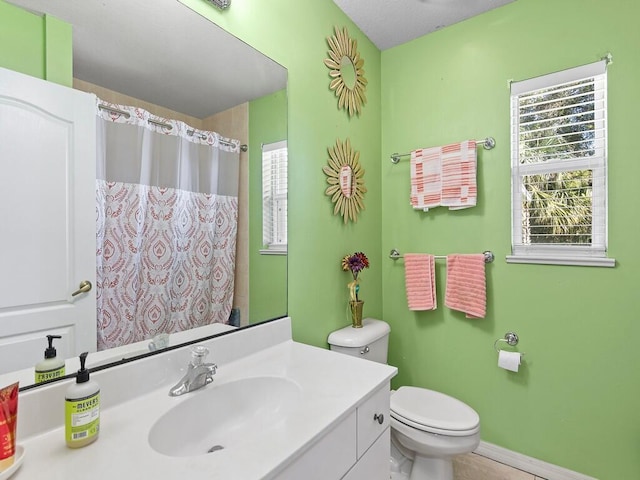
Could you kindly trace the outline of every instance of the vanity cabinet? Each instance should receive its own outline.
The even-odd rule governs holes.
[[[203,345],[215,352],[219,370],[215,383],[201,392],[193,392],[184,398],[170,397],[167,393],[173,382],[181,376],[190,356],[189,347],[173,349],[92,373],[103,390],[100,441],[84,449],[64,449],[64,427],[59,418],[69,380],[21,392],[18,438],[28,457],[14,476],[15,480],[31,480],[42,477],[45,470],[50,480],[67,480],[72,470],[73,477],[106,480],[133,478],[213,480],[228,479],[266,480],[389,480],[390,451],[389,382],[398,370],[391,366],[363,360],[295,342],[290,339],[290,319],[286,318],[204,341]],[[259,428],[258,421],[270,412],[257,412],[247,420],[256,423],[219,452],[205,455],[193,444],[194,454],[185,456],[160,453],[150,443],[150,432],[163,415],[186,415],[181,433],[190,433],[196,442],[207,437],[206,430],[185,426],[192,416],[183,407],[183,402],[196,402],[198,395],[216,395],[215,388],[227,385],[244,385],[246,395],[253,395],[249,379],[279,377],[297,385],[299,398],[290,408],[283,402],[282,420],[264,429]],[[281,395],[280,382],[270,379],[261,395]],[[219,429],[228,428],[231,438],[234,425],[224,424]],[[241,350],[245,352],[243,358],[236,357]],[[214,435],[227,435],[222,429]]]
[[[275,476],[279,480],[298,480],[302,478],[308,480],[388,480],[390,475],[390,439],[389,416],[390,394],[388,382],[377,390],[353,410],[346,419],[332,429],[283,471]]]

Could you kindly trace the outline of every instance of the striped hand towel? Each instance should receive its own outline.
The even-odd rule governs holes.
[[[445,305],[449,308],[464,312],[467,318],[484,318],[486,311],[486,293],[485,260],[483,254],[473,254],[465,255],[456,254],[447,256],[447,276],[445,298]]]
[[[442,188],[441,206],[448,206],[450,210],[455,210],[472,207],[476,205],[477,197],[477,185],[476,181],[477,161],[476,143],[474,139],[462,142],[448,145],[441,147],[441,164],[442,172],[441,176]]]
[[[406,291],[409,309],[414,311],[431,310],[435,310],[437,306],[435,276],[435,259],[433,255],[423,254],[404,254]]]
[[[411,152],[411,162],[410,166],[411,180],[411,204],[414,209],[419,209],[427,212],[429,208],[440,206],[442,186],[441,181],[441,154],[440,147],[434,147],[432,148],[415,150]]]

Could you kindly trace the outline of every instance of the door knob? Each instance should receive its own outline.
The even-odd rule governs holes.
[[[90,281],[84,280],[85,281],[81,281],[79,285],[79,289],[72,293],[72,296],[76,296],[80,294],[81,293],[85,293],[90,291],[92,287],[92,285]]]

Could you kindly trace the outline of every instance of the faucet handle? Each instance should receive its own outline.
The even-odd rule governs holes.
[[[192,365],[197,366],[202,364],[204,359],[209,353],[209,349],[202,345],[195,345],[191,347],[192,355],[192,359],[191,361]]]

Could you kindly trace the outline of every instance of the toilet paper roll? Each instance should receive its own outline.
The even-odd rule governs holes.
[[[521,354],[518,352],[512,352],[501,350],[499,353],[498,366],[509,371],[518,372],[519,366],[521,363]]]

